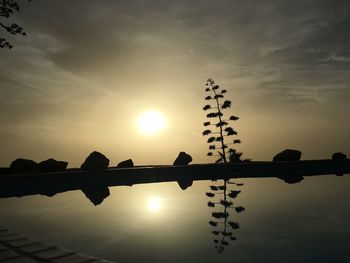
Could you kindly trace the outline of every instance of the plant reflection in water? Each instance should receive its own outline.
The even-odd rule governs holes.
[[[224,252],[226,246],[230,245],[229,241],[234,241],[237,239],[232,231],[232,230],[236,230],[240,227],[238,222],[233,221],[232,214],[235,213],[239,213],[244,212],[245,208],[241,206],[236,206],[233,201],[241,192],[241,190],[235,190],[232,188],[243,186],[243,183],[238,183],[228,180],[223,180],[223,184],[220,184],[216,181],[215,185],[210,185],[210,192],[206,192],[206,195],[212,199],[208,202],[208,206],[214,208],[212,215],[213,219],[209,221],[209,224],[215,229],[211,232],[215,235],[214,242],[214,246],[218,253]]]

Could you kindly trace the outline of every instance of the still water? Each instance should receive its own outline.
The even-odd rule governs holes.
[[[111,187],[109,196],[100,204],[96,206],[88,199],[82,191],[75,191],[58,194],[52,197],[40,196],[0,199],[0,226],[39,241],[66,248],[78,252],[119,262],[310,262],[350,262],[350,175],[339,177],[331,175],[308,178],[297,184],[289,185],[278,179],[247,179],[238,181],[243,186],[229,185],[230,190],[241,190],[236,198],[232,199],[233,207],[244,207],[244,211],[227,208],[229,216],[226,220],[213,218],[211,213],[223,211],[223,206],[217,204],[213,207],[208,206],[208,202],[223,199],[219,191],[211,191],[210,186],[218,186],[221,182],[202,181],[183,191],[176,182],[172,183],[147,184],[128,187]],[[208,221],[221,222],[216,226],[211,226]],[[214,193],[215,197],[207,197],[206,192]],[[227,222],[236,222],[233,228]],[[220,254],[220,246],[225,248]],[[226,232],[226,238],[221,232]],[[224,236],[224,245],[221,244]]]

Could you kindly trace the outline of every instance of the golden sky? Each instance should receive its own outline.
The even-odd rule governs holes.
[[[135,164],[171,164],[181,150],[191,154],[195,163],[215,161],[206,156],[208,145],[202,135],[205,114],[202,110],[204,103],[204,84],[209,76],[228,91],[226,98],[232,100],[232,108],[227,112],[241,117],[234,125],[242,142],[238,149],[244,153],[243,157],[255,160],[270,160],[274,154],[288,147],[302,150],[304,159],[329,158],[334,151],[342,151],[350,155],[349,123],[350,117],[350,77],[349,73],[350,58],[348,26],[350,18],[350,5],[348,1],[196,1],[106,1],[72,1],[62,0],[54,1],[36,0],[29,3],[23,1],[19,15],[11,17],[11,22],[17,22],[25,28],[28,37],[9,37],[16,47],[12,51],[0,50],[0,166],[7,166],[18,157],[29,158],[37,161],[52,158],[68,161],[70,167],[79,166],[91,151],[97,150],[105,154],[114,166],[123,159],[133,158]],[[144,112],[150,110],[162,113],[168,125],[155,135],[143,134],[137,127],[137,118]]]

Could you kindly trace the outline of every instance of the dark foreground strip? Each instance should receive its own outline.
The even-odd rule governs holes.
[[[106,187],[113,186],[129,186],[137,184],[168,182],[187,180],[195,181],[198,180],[212,180],[234,178],[232,179],[253,178],[262,178],[285,177],[289,179],[298,178],[309,176],[350,174],[350,159],[345,160],[308,160],[288,162],[261,162],[254,161],[229,164],[196,164],[185,166],[158,166],[123,168],[111,168],[103,170],[88,171],[84,171],[80,169],[70,169],[60,172],[0,175],[0,198],[16,197],[39,194],[49,196],[68,191],[84,189],[86,187],[94,186],[98,185]]]
[[[25,237],[20,237],[16,234],[12,233],[8,233],[6,229],[0,228],[0,263],[9,262],[50,262],[55,263],[59,262],[70,263],[77,262],[81,263],[104,262],[111,262],[87,256],[82,254],[78,254],[67,250],[52,246],[46,245],[36,241],[29,239]]]

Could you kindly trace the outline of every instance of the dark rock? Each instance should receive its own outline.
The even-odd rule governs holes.
[[[61,171],[65,170],[68,164],[68,162],[62,161],[58,161],[51,158],[50,159],[43,161],[38,164],[38,169],[36,169],[40,172],[48,172]]]
[[[346,160],[347,158],[346,154],[339,152],[337,152],[332,155],[332,160]],[[343,176],[343,173],[339,172],[340,173],[336,173],[337,176]]]
[[[282,180],[286,183],[291,184],[293,184],[301,182],[304,178],[303,176],[297,175],[288,175],[286,176],[278,176],[278,178]]]
[[[1,167],[0,170],[0,175],[4,175],[9,174],[11,173],[11,169],[7,167]]]
[[[128,159],[128,160],[123,161],[119,163],[118,162],[117,168],[125,168],[134,167],[134,165],[132,159]]]
[[[297,150],[287,149],[283,151],[274,156],[273,160],[274,162],[285,161],[299,161],[301,157],[302,152]]]
[[[184,152],[180,152],[178,156],[174,162],[173,165],[187,165],[192,161],[192,157],[188,154],[187,154]]]
[[[86,158],[85,162],[81,165],[81,169],[86,170],[100,170],[108,168],[109,163],[109,159],[107,158],[102,154],[96,151],[94,151]]]
[[[10,166],[11,172],[16,173],[27,173],[36,171],[37,169],[38,164],[35,161],[26,159],[18,158],[12,162]]]
[[[332,159],[335,160],[343,160],[347,159],[347,158],[346,154],[340,152],[336,152],[338,153],[334,153],[332,156]]]
[[[177,180],[177,182],[178,184],[182,190],[186,190],[188,187],[192,186],[193,182],[193,180],[188,178],[184,178]]]
[[[178,156],[174,162],[173,165],[187,165],[192,161],[192,157],[188,154],[184,152],[180,152]],[[193,184],[193,180],[184,176],[182,176],[178,181],[177,180],[178,184],[182,190],[185,190]]]
[[[82,191],[89,200],[96,206],[102,203],[110,194],[109,188],[105,185],[101,185],[97,184],[98,185],[87,185],[81,188]]]

